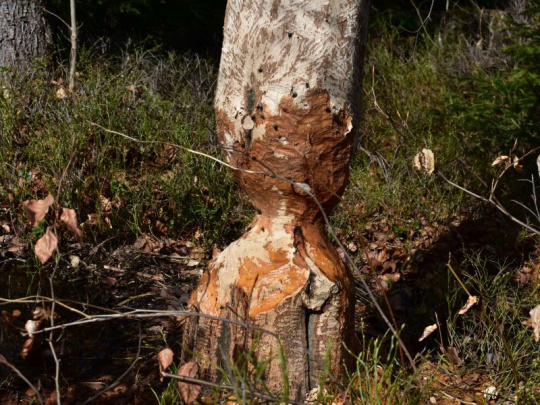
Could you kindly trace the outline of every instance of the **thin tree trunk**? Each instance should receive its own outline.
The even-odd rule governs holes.
[[[336,375],[350,358],[347,349],[355,348],[354,312],[355,292],[351,273],[340,260],[326,234],[321,212],[306,190],[314,194],[328,213],[334,208],[348,181],[348,168],[358,123],[361,89],[361,74],[368,4],[362,0],[229,0],[226,13],[224,39],[215,104],[218,136],[230,164],[244,170],[266,172],[268,177],[244,171],[235,173],[237,180],[259,211],[248,232],[222,252],[210,265],[192,296],[190,306],[206,314],[229,318],[263,328],[280,336],[292,396],[298,398],[318,385],[325,361]],[[228,370],[251,349],[260,361],[273,357],[265,371],[266,384],[273,390],[280,391],[287,385],[283,366],[277,358],[281,348],[275,336],[214,320],[192,318],[187,322],[184,337],[186,358],[190,350],[206,360],[203,377],[218,379],[218,369]],[[297,188],[280,177],[302,184]]]
[[[74,89],[75,84],[76,68],[77,50],[78,38],[75,0],[70,0],[70,14],[71,20],[70,37],[71,47],[70,58],[69,81],[69,90],[71,93]]]
[[[11,67],[18,70],[27,68],[35,59],[47,56],[51,38],[50,30],[43,13],[43,4],[41,0],[2,0],[0,3],[0,67]]]

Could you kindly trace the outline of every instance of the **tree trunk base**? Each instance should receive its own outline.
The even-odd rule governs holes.
[[[251,369],[268,360],[263,376],[264,383],[272,392],[281,392],[288,387],[291,397],[299,399],[318,384],[324,366],[336,374],[340,373],[344,364],[352,359],[348,351],[357,343],[354,331],[354,286],[350,275],[326,237],[322,223],[300,224],[291,216],[282,215],[271,219],[259,216],[255,219],[249,232],[225,249],[210,265],[208,270],[202,277],[190,300],[190,307],[204,314],[239,322],[243,325],[201,317],[192,317],[187,321],[184,336],[184,360],[188,357],[197,358],[203,371],[201,378],[220,380],[220,373],[230,373],[236,366]],[[252,355],[249,365],[245,365],[247,353]],[[346,341],[329,340],[332,337],[344,337]]]

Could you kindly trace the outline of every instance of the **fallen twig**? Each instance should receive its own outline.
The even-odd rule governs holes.
[[[3,364],[12,370],[36,393],[37,399],[40,404],[43,404],[44,402],[38,390],[20,371],[2,355],[0,353],[0,364]]]
[[[131,371],[139,359],[140,358],[140,354],[142,343],[142,330],[140,322],[139,325],[139,337],[137,353],[136,352],[135,358],[126,371],[121,375],[112,383],[84,402],[80,405],[84,405],[96,399],[106,392],[110,390],[119,384],[124,377]]]

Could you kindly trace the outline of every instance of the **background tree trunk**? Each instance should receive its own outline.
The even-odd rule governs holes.
[[[362,62],[369,2],[360,0],[229,0],[226,12],[224,39],[215,104],[218,137],[230,163],[243,170],[234,172],[237,180],[260,211],[246,234],[223,251],[210,265],[192,296],[190,306],[205,314],[227,318],[257,326],[280,336],[292,396],[299,398],[318,384],[324,362],[328,361],[334,373],[340,373],[349,356],[346,347],[355,348],[354,312],[355,294],[352,275],[340,260],[326,235],[321,213],[306,189],[316,196],[328,214],[337,203],[348,181],[348,168],[359,117]],[[205,318],[192,318],[187,322],[184,338],[186,347],[208,361],[203,366],[205,378],[218,378],[218,368],[227,370],[251,348],[260,360],[277,357],[280,347],[276,336]],[[286,386],[282,363],[273,359],[265,370],[266,385],[279,392]],[[300,183],[300,188],[278,178],[273,174]],[[266,172],[266,177],[249,171]]]
[[[5,67],[10,66],[18,70],[27,68],[35,59],[45,57],[47,53],[51,40],[50,30],[44,15],[43,8],[43,4],[41,0],[2,0],[0,3],[0,67]]]

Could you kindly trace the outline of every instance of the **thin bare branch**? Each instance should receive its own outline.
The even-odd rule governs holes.
[[[457,184],[446,178],[443,174],[436,170],[436,175],[449,184],[476,198],[481,200],[493,206],[514,222],[522,226],[535,234],[540,235],[540,231],[534,228],[515,217],[506,210],[505,207],[500,204],[493,195],[489,198],[484,197],[469,190]]]
[[[44,403],[43,399],[38,390],[24,375],[20,370],[7,360],[4,356],[0,354],[0,364],[3,364],[9,368],[19,376],[36,394],[37,399],[40,404]]]
[[[215,383],[199,379],[182,376],[165,372],[161,374],[166,377],[179,380],[187,383],[210,387],[222,390],[230,391],[234,392],[236,388],[233,386]],[[251,391],[246,391],[250,396],[270,402],[280,403],[284,403],[284,400],[281,398],[273,397],[259,392]],[[308,405],[308,404],[301,402],[289,400],[285,403],[293,405]]]
[[[106,392],[117,386],[121,381],[133,368],[140,358],[140,354],[142,345],[142,330],[140,322],[139,325],[139,334],[138,347],[137,352],[133,361],[123,374],[118,377],[115,381],[81,404],[84,405],[91,402],[99,397]]]
[[[129,136],[120,132],[115,131],[105,128],[98,124],[93,122],[89,122],[90,124],[99,128],[109,133],[117,135],[138,143],[149,144],[159,144],[176,147],[190,153],[208,158],[220,164],[233,170],[252,174],[269,175],[264,172],[258,172],[239,168],[229,164],[215,157],[202,152],[187,148],[183,146],[174,143],[163,141],[146,141],[137,139]]]

